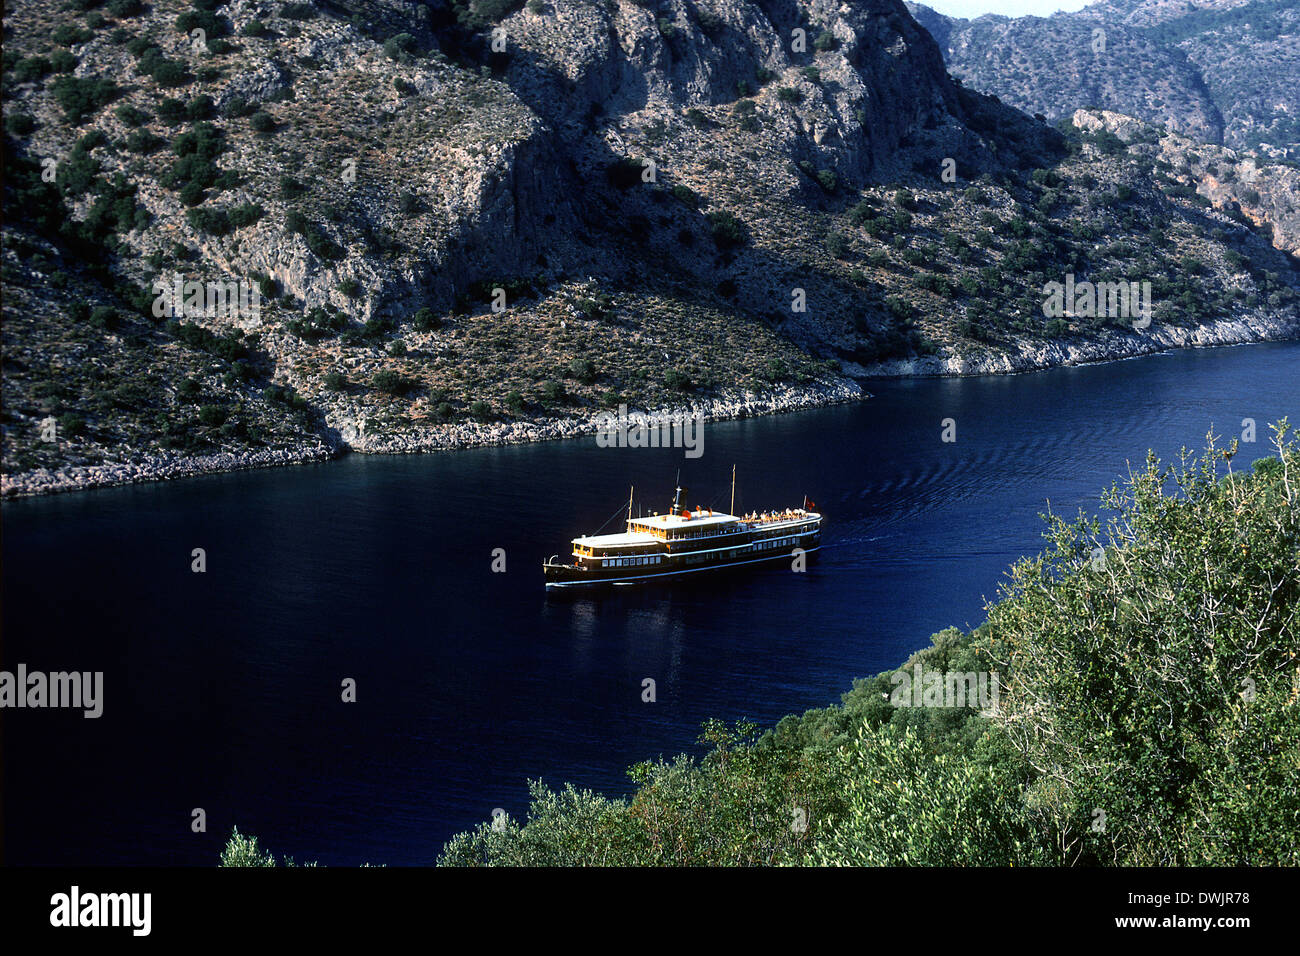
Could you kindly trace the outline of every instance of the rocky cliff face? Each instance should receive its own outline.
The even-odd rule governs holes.
[[[600,145],[618,152],[617,126],[678,117],[687,109],[734,104],[744,91],[758,92],[760,74],[800,94],[768,129],[788,154],[831,168],[853,183],[897,172],[913,136],[943,128],[953,144],[979,150],[979,143],[961,130],[961,111],[934,42],[890,0],[848,4],[718,0],[708,5],[666,0],[653,6],[632,3],[556,5],[554,12],[535,14],[526,9],[500,22],[509,44],[506,71],[511,87],[569,143],[586,139],[591,121],[604,119],[611,127]],[[818,72],[815,80],[802,72],[811,65]]]
[[[1156,176],[1148,141],[1103,140],[1102,129],[1062,132],[949,79],[934,40],[893,0],[611,0],[568,2],[342,0],[321,4],[108,0],[71,18],[56,2],[23,4],[6,19],[4,467],[12,488],[20,474],[149,474],[149,460],[183,474],[186,461],[259,463],[338,450],[406,450],[568,433],[605,408],[698,407],[722,416],[858,394],[846,377],[889,362],[956,371],[1001,355],[1071,356],[1115,337],[1102,321],[1047,321],[1040,304],[1042,284],[1064,272],[1163,276],[1158,325],[1187,332],[1229,320],[1253,328],[1294,307],[1297,279],[1285,255],[1269,246],[1286,200],[1220,208],[1173,175]],[[252,313],[158,315],[156,280],[237,283],[260,291]],[[1195,276],[1170,265],[1184,255],[1202,264]]]
[[[971,86],[996,95],[1019,108],[1055,119],[1068,117],[1077,108],[1099,108],[1132,115],[1206,143],[1258,149],[1277,158],[1300,159],[1300,92],[1294,78],[1300,74],[1300,9],[1288,0],[1106,0],[1072,13],[1059,13],[1047,18],[985,16],[973,21],[948,18],[922,5],[908,5],[940,44],[950,71]]]
[[[1091,132],[1106,131],[1128,144],[1157,143],[1154,159],[1180,183],[1193,188],[1216,209],[1232,213],[1249,221],[1270,237],[1274,247],[1293,256],[1300,256],[1300,169],[1275,163],[1266,163],[1257,155],[1239,153],[1231,149],[1207,145],[1189,137],[1171,133],[1160,134],[1136,118],[1108,111],[1078,110],[1071,120],[1077,128]]]

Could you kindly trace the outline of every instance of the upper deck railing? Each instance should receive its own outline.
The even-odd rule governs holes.
[[[773,512],[753,512],[738,519],[742,522],[751,526],[757,526],[803,520],[810,520],[821,517],[815,513],[800,509],[790,509],[785,511]]]

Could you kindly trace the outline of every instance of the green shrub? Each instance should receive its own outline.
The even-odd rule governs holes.
[[[53,67],[49,59],[38,55],[34,55],[17,61],[13,68],[13,77],[17,83],[35,83],[40,81],[52,71]]]
[[[552,380],[544,383],[542,387],[542,398],[545,405],[552,406],[557,405],[567,401],[568,397],[567,393],[562,383]]]
[[[118,119],[125,125],[131,127],[139,127],[147,123],[150,117],[148,113],[130,104],[121,104],[114,111]]]
[[[120,326],[121,317],[117,309],[111,306],[101,305],[93,307],[88,320],[92,326],[106,330],[115,330]]]
[[[86,28],[70,24],[64,24],[55,28],[51,36],[52,41],[57,45],[68,47],[84,43],[93,38],[93,33]]]
[[[523,0],[468,0],[468,2],[457,2],[457,14],[462,24],[476,31],[484,28],[499,21],[523,5]]]
[[[79,414],[68,412],[61,415],[57,421],[58,434],[68,438],[80,436],[86,432],[86,422]]]
[[[724,19],[716,14],[697,5],[693,9],[694,17],[702,32],[712,40],[717,41],[725,31],[726,23]]]
[[[261,205],[256,203],[247,203],[232,207],[228,211],[229,222],[232,229],[240,229],[254,224],[264,216],[265,211]]]
[[[407,60],[415,48],[415,39],[410,33],[399,33],[387,39],[383,45],[383,52],[390,59],[397,61]]]
[[[898,209],[914,213],[917,209],[917,201],[914,195],[910,190],[904,189],[898,189],[894,195],[894,201]]]
[[[188,84],[193,78],[183,63],[166,58],[158,48],[154,47],[145,52],[137,64],[137,73],[150,76],[162,87],[167,88]]]
[[[203,187],[195,182],[190,182],[183,187],[179,193],[179,197],[182,203],[187,206],[196,206],[203,202],[206,197]]]
[[[256,104],[249,102],[245,97],[236,95],[227,100],[221,109],[221,114],[227,118],[239,118],[248,116],[257,110]]]
[[[229,361],[246,358],[248,353],[247,347],[236,333],[220,335],[194,323],[183,322],[178,319],[168,320],[166,328],[168,333],[189,347]]]
[[[56,78],[51,87],[53,95],[69,122],[80,125],[92,114],[110,103],[118,94],[118,87],[114,81],[104,78],[82,78],[64,75]]]
[[[570,363],[568,370],[570,376],[585,384],[589,384],[595,381],[597,377],[597,371],[595,363],[588,358],[575,357]]]
[[[699,203],[699,199],[693,190],[683,184],[674,184],[670,189],[671,194],[677,199],[686,205],[691,208],[698,208]]]
[[[310,309],[302,318],[289,320],[285,323],[287,330],[308,342],[313,342],[332,337],[345,330],[348,325],[347,317],[339,312],[331,306],[317,306]]]
[[[198,413],[201,424],[210,427],[216,427],[224,424],[229,416],[229,411],[225,406],[210,404],[199,407]]]
[[[1274,430],[1279,463],[1248,474],[1222,475],[1238,446],[1219,451],[1212,440],[1199,460],[1186,457],[1170,469],[1149,454],[1146,466],[1102,498],[1113,515],[1107,522],[1051,518],[1047,553],[1017,563],[989,617],[991,659],[1014,676],[1004,694],[1005,720],[1019,727],[1025,754],[1052,785],[1051,812],[1063,834],[1082,839],[1086,858],[1125,865],[1294,864],[1300,855],[1289,820],[1300,819],[1300,793],[1278,785],[1300,755],[1292,648],[1300,585],[1295,542],[1300,539],[1300,513],[1280,463],[1295,460],[1295,445],[1285,421]],[[1106,810],[1105,830],[1089,828],[1096,807]],[[1053,660],[1077,661],[1062,669]],[[1092,620],[1092,608],[1108,609]]]
[[[203,30],[210,49],[212,40],[223,36],[229,31],[226,21],[210,10],[204,9],[192,9],[183,12],[175,19],[175,26],[178,32],[189,34],[196,30]]]
[[[207,119],[212,116],[214,109],[214,102],[211,96],[204,94],[200,94],[186,103],[185,114],[186,118],[191,121],[197,121]]]
[[[849,782],[847,811],[819,839],[809,861],[817,865],[884,866],[1007,866],[1043,865],[1056,862],[1039,817],[1020,802],[1017,778],[968,754],[935,752],[909,727],[900,738],[893,730],[862,725],[841,759],[844,779]]]
[[[264,868],[277,866],[273,853],[261,851],[256,837],[246,837],[241,835],[236,827],[222,852],[219,866],[224,867],[253,867]]]
[[[430,331],[437,330],[441,325],[441,320],[430,308],[421,308],[413,315],[412,320],[413,327],[418,331]]]
[[[53,71],[60,74],[66,74],[74,72],[78,65],[78,58],[67,50],[57,50],[51,55],[50,64]]]
[[[718,210],[708,214],[707,218],[711,228],[711,233],[715,243],[720,248],[729,248],[743,245],[746,240],[745,231],[743,225],[735,215],[726,210]]]
[[[174,125],[184,120],[185,116],[185,102],[176,98],[166,97],[157,102],[156,112],[159,119],[170,125]]]
[[[68,196],[80,196],[89,191],[96,183],[99,170],[99,162],[90,154],[90,149],[85,142],[78,142],[67,158],[57,169],[55,180],[61,190]]]
[[[35,130],[36,124],[34,120],[28,113],[11,113],[5,117],[5,129],[8,134],[15,137],[25,137]]]
[[[664,382],[665,386],[671,389],[682,392],[686,392],[692,390],[693,384],[690,375],[682,370],[673,368],[666,371],[664,375]]]
[[[226,211],[204,208],[191,208],[186,211],[186,219],[190,226],[200,233],[219,237],[227,234],[232,228]]]
[[[643,182],[643,172],[646,167],[641,159],[629,157],[622,157],[609,164],[606,168],[606,175],[609,182],[620,189],[626,189]]]
[[[415,384],[412,380],[397,372],[390,370],[381,370],[372,377],[371,384],[376,389],[391,395],[398,396],[407,394],[414,388]]]

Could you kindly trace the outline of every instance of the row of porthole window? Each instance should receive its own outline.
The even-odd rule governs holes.
[[[603,559],[603,566],[608,567],[634,566],[659,563],[660,556],[655,555],[651,556]]]

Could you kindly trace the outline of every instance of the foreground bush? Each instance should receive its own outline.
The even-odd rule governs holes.
[[[1285,424],[1278,431],[1279,458],[1260,460],[1254,474],[1227,473],[1237,445],[1218,452],[1212,442],[1202,458],[1167,469],[1151,456],[1143,469],[1103,498],[1115,513],[1102,529],[1094,520],[1051,521],[1049,551],[1014,567],[1003,599],[990,609],[988,648],[992,661],[1010,675],[999,725],[1038,777],[1025,799],[1046,807],[1065,833],[1067,859],[1135,865],[1299,863],[1300,798],[1300,708],[1296,702],[1300,619],[1300,520],[1297,509],[1300,475]]]

